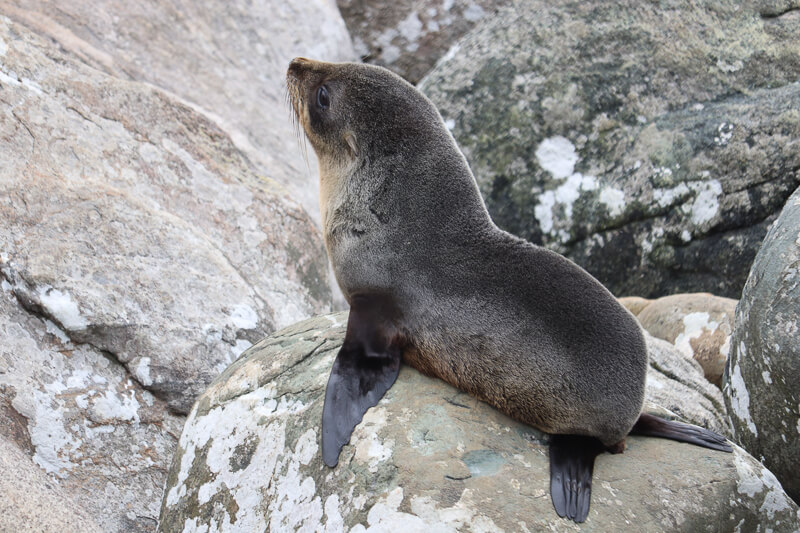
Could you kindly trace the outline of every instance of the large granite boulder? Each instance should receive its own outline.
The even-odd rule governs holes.
[[[304,154],[299,135],[293,131],[288,105],[285,100],[285,71],[292,57],[305,56],[332,61],[352,60],[356,58],[348,32],[334,2],[318,0],[301,2],[232,0],[171,0],[139,0],[132,2],[121,0],[0,0],[0,13],[55,41],[62,50],[91,66],[117,78],[146,82],[176,95],[217,124],[254,165],[257,172],[282,184],[315,220],[319,218],[317,173],[314,152]]]
[[[188,411],[196,395],[243,350],[271,331],[331,307],[325,248],[316,228],[300,206],[275,182],[258,175],[221,130],[191,109],[151,86],[114,79],[65,55],[49,40],[32,35],[26,28],[0,18],[0,161],[0,275],[26,310],[55,322],[73,342],[92,344],[126,365],[134,378],[178,411]]]
[[[491,407],[447,385],[404,366],[397,381],[377,407],[369,410],[341,454],[337,468],[324,467],[319,452],[319,428],[325,387],[332,362],[343,339],[345,313],[304,321],[277,333],[247,351],[217,379],[195,405],[185,427],[168,478],[160,519],[160,531],[504,531],[576,530],[576,524],[558,518],[550,504],[546,435],[513,421]],[[663,439],[632,437],[624,455],[601,455],[596,462],[592,507],[584,528],[605,531],[639,530],[710,531],[758,530],[793,531],[800,527],[800,512],[765,468],[739,448],[730,455]]]
[[[454,47],[419,85],[438,107],[470,163],[495,222],[511,232],[565,254],[592,273],[618,295],[660,296],[680,292],[708,292],[737,299],[767,228],[800,180],[800,153],[794,140],[800,136],[800,85],[792,83],[800,77],[800,12],[770,2],[744,3],[735,0],[646,2],[636,0],[587,2],[523,0],[487,19]]]
[[[671,342],[686,356],[694,358],[703,369],[706,379],[721,388],[722,375],[729,355],[737,300],[715,296],[707,293],[671,295],[650,301],[636,313],[637,318],[644,329],[653,336]]]
[[[379,0],[337,0],[338,7],[353,38],[355,49],[364,61],[389,68],[412,83],[417,83],[451,47],[461,37],[500,7],[512,4],[512,0],[428,0],[424,2],[405,0],[387,3]]]
[[[724,394],[734,436],[740,444],[772,470],[795,501],[800,502],[800,371],[800,245],[800,188],[793,194],[767,235],[754,263],[737,309],[730,357],[724,377]]]

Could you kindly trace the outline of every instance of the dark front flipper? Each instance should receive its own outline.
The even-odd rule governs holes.
[[[365,412],[377,403],[396,380],[401,362],[401,345],[394,324],[396,315],[389,300],[382,297],[360,297],[353,298],[344,342],[333,365],[327,386],[322,418],[322,453],[325,464],[332,467],[338,463],[338,456],[343,446],[348,442],[355,427],[362,419]]]
[[[550,442],[550,458],[551,498],[556,511],[559,516],[571,519],[578,523],[584,522],[589,512],[593,469],[595,458],[605,449],[597,438],[572,435],[551,435]]]
[[[660,437],[693,444],[711,449],[728,452],[732,452],[732,448],[724,437],[712,431],[696,426],[662,419],[653,415],[642,413],[629,434],[634,435],[642,435]]]

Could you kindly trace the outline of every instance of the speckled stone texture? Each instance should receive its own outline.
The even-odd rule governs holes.
[[[667,2],[534,0],[520,1],[485,20],[455,46],[419,84],[438,107],[472,167],[494,221],[504,229],[567,255],[603,282],[614,294],[654,297],[683,292],[707,292],[737,299],[762,239],[788,196],[800,183],[800,153],[796,141],[800,134],[800,70],[800,11],[781,8],[778,2],[745,3],[735,0],[672,0]]]
[[[289,61],[298,55],[329,61],[357,60],[346,27],[333,0],[280,1],[276,0],[169,0],[24,0],[0,0],[0,13],[53,40],[65,52],[93,67],[117,78],[148,83],[161,88],[179,98],[220,127],[260,174],[281,183],[314,219],[319,220],[317,164],[313,151],[305,153],[293,129],[288,106],[285,101],[285,74]]]
[[[246,348],[274,330],[331,308],[324,244],[310,218],[277,182],[260,175],[221,129],[201,113],[154,86],[115,78],[85,64],[90,61],[0,14],[0,426],[4,443],[0,461],[14,463],[20,476],[15,486],[0,491],[12,511],[0,511],[0,531],[76,531],[147,532],[155,530],[167,469],[187,412],[202,389]],[[42,498],[42,510],[18,504],[25,495]],[[84,526],[73,527],[82,516],[89,516]],[[3,488],[16,482],[2,476]]]
[[[501,7],[511,4],[511,0],[401,0],[390,2],[379,0],[336,0],[339,8],[353,38],[356,51],[364,61],[389,68],[412,83],[417,83],[451,47],[458,39]]]
[[[21,308],[8,283],[3,280],[0,284],[0,421],[3,445],[0,449],[0,500],[0,531],[92,531],[144,533],[154,531],[167,468],[185,417],[169,413],[165,403],[144,388],[112,357],[91,345],[74,342],[52,321],[27,312]],[[3,463],[13,464],[11,471],[2,467]],[[2,512],[5,504],[11,509]]]
[[[0,137],[0,220],[0,276],[27,310],[52,320],[75,342],[91,344],[125,364],[138,381],[177,410],[187,413],[198,393],[245,348],[272,331],[319,312],[329,312],[331,301],[323,241],[311,220],[277,183],[258,175],[225,134],[205,118],[152,86],[114,79],[61,53],[51,41],[32,35],[25,27],[0,18]]]
[[[216,380],[195,406],[183,431],[168,479],[160,519],[160,531],[321,531],[325,532],[408,531],[573,531],[577,529],[604,531],[753,531],[767,527],[775,531],[793,531],[800,527],[800,511],[782,490],[772,474],[738,447],[732,455],[656,438],[630,438],[624,455],[600,455],[595,467],[592,508],[582,527],[558,518],[550,504],[546,435],[505,417],[496,410],[447,385],[404,366],[396,383],[378,405],[367,412],[333,470],[323,465],[318,445],[324,391],[332,362],[343,339],[346,313],[306,320],[277,333],[247,351]]]
[[[654,336],[671,342],[686,356],[694,358],[702,367],[706,379],[721,388],[722,376],[730,350],[731,337],[737,301],[732,299],[719,297],[706,293],[692,293],[667,296],[649,302],[637,313],[637,318],[644,329]]]
[[[724,394],[735,438],[741,445],[773,471],[795,501],[800,500],[800,194],[799,188],[789,199],[777,220],[768,233],[754,263],[737,309],[731,353],[724,377]]]
[[[0,531],[19,533],[59,532],[68,533],[103,533],[103,530],[85,509],[75,505],[71,498],[64,494],[64,490],[44,473],[25,453],[12,443],[6,441],[4,434],[0,434],[0,511]]]

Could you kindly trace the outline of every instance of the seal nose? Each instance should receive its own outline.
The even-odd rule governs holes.
[[[287,73],[296,77],[299,76],[300,72],[311,63],[311,60],[303,57],[296,57],[290,62]]]

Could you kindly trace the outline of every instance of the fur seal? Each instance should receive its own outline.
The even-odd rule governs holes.
[[[337,280],[350,307],[345,340],[330,372],[322,418],[322,456],[328,466],[336,466],[340,451],[368,408],[375,405],[397,378],[401,361],[466,391],[516,419],[550,434],[551,498],[558,514],[582,523],[588,514],[594,458],[605,450],[621,453],[628,433],[660,436],[730,452],[725,439],[711,431],[642,414],[647,364],[647,348],[639,324],[596,279],[566,258],[500,230],[491,220],[466,161],[433,104],[414,87],[384,68],[354,63],[326,63],[296,57],[287,71],[288,96],[296,118],[319,158],[320,198],[324,238]]]

